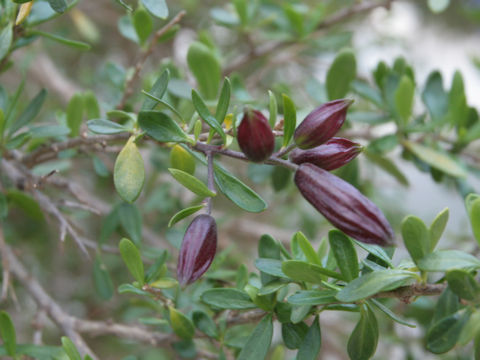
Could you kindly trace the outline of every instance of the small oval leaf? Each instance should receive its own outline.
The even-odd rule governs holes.
[[[134,141],[135,138],[132,136],[117,157],[114,168],[114,182],[116,190],[122,199],[130,203],[134,202],[139,196],[144,184],[145,176],[145,171],[142,157]]]

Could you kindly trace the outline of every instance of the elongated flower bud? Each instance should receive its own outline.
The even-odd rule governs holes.
[[[312,164],[305,163],[300,165],[295,174],[295,183],[303,196],[309,202],[332,224],[346,234],[359,241],[384,246],[393,245],[393,231],[389,223],[379,208],[371,201],[363,195],[354,187],[348,183],[334,175]]]
[[[346,164],[359,155],[363,148],[360,144],[350,141],[349,139],[334,137],[329,140],[324,144],[309,150],[294,149],[290,154],[290,160],[296,164],[311,163],[325,170],[330,171],[338,168]]]
[[[246,155],[248,159],[254,162],[261,162],[269,158],[273,152],[275,143],[275,139],[268,121],[260,111],[249,109],[245,111],[245,112],[242,120],[237,130],[237,139],[241,150]]]
[[[177,277],[180,284],[185,285],[193,282],[202,276],[210,266],[215,256],[217,243],[217,231],[215,219],[209,215],[203,214],[196,217],[188,227],[184,236],[180,251],[177,267]]]
[[[345,120],[348,107],[352,104],[353,100],[344,99],[340,99],[325,103],[308,114],[303,121],[297,128],[294,134],[294,140],[298,147],[302,149],[309,149],[321,145],[331,138],[339,131]]]

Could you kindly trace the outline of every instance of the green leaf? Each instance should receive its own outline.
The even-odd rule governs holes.
[[[461,270],[457,269],[446,272],[446,278],[451,291],[455,293],[459,297],[469,301],[473,301],[477,302],[480,298],[480,285],[475,279],[469,271]]]
[[[377,245],[363,243],[356,240],[353,240],[356,245],[357,245],[366,251],[370,254],[374,256],[388,264],[388,266],[392,267],[393,268],[394,267],[390,257],[389,256],[383,248]]]
[[[374,354],[377,346],[379,334],[378,326],[376,318],[374,314],[369,307],[361,306],[361,317],[349,338],[347,348],[348,353],[351,360],[369,360]]]
[[[144,285],[144,270],[143,263],[141,259],[140,251],[138,249],[130,240],[124,238],[120,241],[119,248],[120,252],[123,260],[132,275],[139,284]]]
[[[179,126],[176,122],[167,115],[161,112],[155,111],[141,111],[138,116],[138,122],[141,128],[150,136],[154,139],[160,142],[188,142],[193,144],[194,140],[189,137]]]
[[[21,114],[14,123],[10,126],[8,134],[10,136],[14,134],[18,130],[32,121],[38,114],[43,104],[47,94],[47,91],[43,88],[28,105],[27,107]]]
[[[8,355],[13,357],[17,354],[16,343],[16,335],[14,326],[12,321],[8,313],[4,311],[0,311],[0,333],[3,343]]]
[[[190,174],[190,175],[194,175],[196,166],[194,157],[186,150],[182,146],[177,144],[178,145],[173,146],[170,153],[170,164],[172,168],[176,169],[181,170]]]
[[[114,122],[109,120],[101,119],[88,120],[87,125],[88,129],[93,132],[99,134],[116,134],[124,132],[129,132],[133,130],[125,126]]]
[[[319,316],[316,316],[314,321],[310,327],[301,344],[298,350],[296,360],[316,360],[319,354],[321,346],[321,333],[319,320]]]
[[[220,309],[249,309],[257,307],[251,300],[249,296],[246,292],[237,289],[229,288],[217,288],[206,290],[201,296],[201,300],[207,304],[213,307]]]
[[[58,35],[45,32],[37,30],[29,30],[27,35],[34,36],[41,36],[46,38],[64,45],[72,47],[78,49],[78,50],[87,51],[91,49],[90,45],[84,42],[68,39]]]
[[[215,165],[214,169],[215,181],[220,191],[234,203],[245,211],[257,213],[266,209],[267,205],[263,199],[255,192],[241,181],[226,170],[218,165]]]
[[[168,228],[187,217],[197,212],[205,207],[205,205],[201,204],[203,205],[198,205],[186,208],[181,210],[174,215],[170,220],[168,224]]]
[[[182,313],[177,310],[173,307],[169,305],[169,312],[170,320],[172,328],[176,335],[183,339],[189,339],[193,338],[195,331],[194,325],[191,320]]]
[[[167,4],[165,0],[142,0],[142,2],[145,7],[150,13],[156,17],[163,19],[167,18],[169,14],[169,10]]]
[[[329,243],[332,250],[338,266],[346,282],[348,282],[358,277],[359,271],[358,260],[356,252],[352,242],[345,234],[338,230],[331,230],[328,235],[329,237]]]
[[[288,279],[288,277],[283,273],[282,268],[282,260],[270,259],[259,258],[255,260],[255,265],[257,269],[267,274],[274,276]]]
[[[354,53],[350,50],[344,50],[338,54],[327,72],[326,84],[329,100],[339,99],[344,97],[348,93],[351,82],[356,78],[356,62]]]
[[[282,263],[282,269],[283,273],[292,279],[296,281],[304,281],[312,283],[320,284],[325,280],[325,276],[330,277],[337,279],[344,279],[341,275],[335,272],[314,264],[309,264],[309,263],[297,260],[287,260]]]
[[[407,322],[399,317],[394,313],[386,306],[384,304],[377,300],[372,298],[373,299],[371,299],[367,301],[375,306],[391,319],[396,322],[403,325],[413,328],[417,327],[415,325]]]
[[[273,323],[271,314],[267,314],[259,323],[254,330],[243,347],[237,359],[240,360],[261,360],[265,358],[269,350],[273,334]]]
[[[296,112],[295,105],[291,99],[286,95],[282,94],[283,103],[284,119],[284,130],[283,143],[283,147],[286,147],[289,143],[294,133],[296,126]]]
[[[99,255],[97,255],[94,262],[93,269],[93,273],[94,285],[97,293],[101,299],[105,300],[109,300],[113,296],[114,290],[114,286],[111,278],[106,266],[101,259]]]
[[[67,107],[66,113],[67,119],[67,125],[71,130],[71,134],[70,132],[71,137],[76,137],[80,134],[80,129],[83,117],[84,103],[82,94],[78,93],[71,98]]]
[[[449,209],[445,208],[438,214],[431,224],[429,228],[430,242],[430,252],[434,250],[443,233],[448,221],[449,215]]]
[[[304,322],[300,322],[296,324],[290,323],[283,323],[281,328],[283,341],[286,347],[291,350],[299,348],[303,341],[308,331],[308,326]]]
[[[48,360],[67,359],[65,352],[61,347],[57,346],[51,346],[29,345],[17,345],[17,355],[23,355],[28,356],[36,360]],[[9,356],[4,346],[0,346],[0,356]]]
[[[12,41],[13,37],[13,26],[10,22],[1,30],[0,35],[0,60],[2,60],[8,55]]]
[[[75,345],[71,340],[71,339],[65,336],[64,335],[61,339],[63,349],[67,355],[70,360],[82,360],[82,358]]]
[[[310,243],[303,233],[299,231],[299,232],[295,233],[294,236],[306,258],[309,263],[315,264],[319,266],[323,266],[320,259]]]
[[[28,142],[31,138],[31,133],[29,132],[24,132],[15,136],[9,140],[6,144],[7,151],[8,150],[12,150],[17,149],[21,147]]]
[[[136,206],[132,204],[126,203],[122,203],[117,209],[118,216],[119,222],[124,230],[135,244],[138,246],[140,245],[142,236],[142,217],[140,212]]]
[[[339,291],[336,297],[340,302],[354,302],[362,299],[367,298],[380,292],[392,290],[402,286],[404,286],[414,281],[415,274],[409,271],[385,269],[387,270],[379,270],[362,276],[355,279],[346,285],[343,289]]]
[[[371,161],[377,165],[386,172],[390,175],[394,177],[399,183],[405,186],[409,186],[409,182],[406,177],[393,161],[387,157],[379,155],[380,154],[373,153],[367,150],[368,151],[364,151],[364,155]]]
[[[400,116],[401,122],[401,126],[407,125],[412,113],[414,97],[415,86],[413,82],[409,76],[403,75],[397,88],[395,92],[395,106],[397,114]]]
[[[423,101],[427,107],[432,118],[434,122],[441,122],[445,116],[448,110],[448,93],[444,90],[443,85],[442,75],[437,71],[430,73],[425,88],[422,94]]]
[[[127,293],[131,293],[142,296],[147,296],[150,294],[149,293],[140,289],[136,287],[131,284],[123,284],[118,287],[117,291],[121,294]]]
[[[246,26],[249,22],[249,18],[248,13],[249,15],[248,6],[248,1],[246,0],[233,0],[232,2],[242,25],[242,26]]]
[[[101,116],[100,111],[100,106],[99,106],[97,98],[93,92],[94,91],[88,90],[83,93],[84,105],[84,109],[87,115],[87,119],[95,119],[100,117]]]
[[[140,44],[144,44],[150,35],[153,29],[153,22],[151,17],[148,11],[143,8],[137,8],[132,16],[132,22],[140,42]]]
[[[294,305],[324,305],[337,302],[336,296],[337,292],[336,290],[301,290],[288,297],[287,301]]]
[[[381,108],[384,106],[382,96],[379,90],[378,90],[365,81],[355,79],[352,81],[351,86],[352,91],[356,93],[365,99],[369,100],[371,102]]]
[[[404,242],[407,249],[414,262],[416,263],[420,260],[427,254],[431,252],[430,237],[429,231],[423,221],[417,217],[410,215],[403,220],[401,229]]]
[[[213,130],[219,134],[225,144],[226,142],[226,136],[224,132],[220,122],[218,122],[216,118],[211,115],[206,105],[203,100],[197,92],[192,88],[192,101],[195,108],[199,115]]]
[[[274,128],[276,124],[278,107],[277,101],[275,95],[272,91],[268,90],[269,100],[269,122],[272,129]]]
[[[207,100],[212,100],[217,96],[221,75],[221,67],[219,62],[212,49],[202,43],[195,41],[190,46],[187,55],[187,61],[189,67],[196,79],[201,93]]]
[[[226,77],[223,84],[217,104],[215,116],[216,119],[219,124],[222,124],[227,114],[230,101],[231,93],[231,85],[230,80]]]
[[[62,13],[66,11],[67,7],[65,0],[47,0],[53,10],[58,13]]]
[[[144,184],[145,176],[145,172],[143,160],[139,151],[134,141],[135,137],[133,135],[128,141],[117,157],[114,168],[114,183],[117,191],[121,198],[127,202],[132,203],[137,199],[140,194]]]
[[[257,294],[258,296],[262,296],[272,294],[276,292],[289,284],[284,281],[280,280],[273,280],[259,290]]]
[[[418,266],[422,271],[439,272],[444,272],[453,269],[480,269],[480,260],[470,254],[456,250],[438,250],[427,255],[418,262]]]
[[[169,168],[168,170],[177,181],[184,186],[194,193],[202,197],[212,197],[216,196],[216,193],[212,191],[201,181],[195,177],[183,171],[177,169]]]
[[[258,257],[261,258],[275,259],[280,260],[280,248],[278,244],[272,236],[264,234],[266,235],[262,235],[258,243]],[[278,279],[278,278],[267,273],[261,272],[260,277],[263,286],[273,281]]]
[[[471,315],[470,311],[462,310],[442,319],[434,324],[429,330],[426,335],[426,345],[428,350],[436,354],[444,353],[452,349],[456,344],[462,330]]]
[[[442,319],[451,315],[458,311],[460,308],[460,300],[458,296],[447,286],[440,296],[435,307],[433,316],[431,320],[431,324],[434,324]]]
[[[209,337],[216,339],[220,336],[216,325],[212,318],[203,311],[194,311],[192,315],[193,323],[198,329]]]
[[[165,275],[167,270],[166,267],[165,263],[168,257],[168,252],[165,250],[161,252],[161,253],[157,258],[155,262],[151,265],[145,274],[145,280],[148,284],[149,283],[164,276]]]
[[[170,73],[169,69],[165,69],[160,76],[156,81],[149,92],[153,96],[159,99],[161,99],[165,93],[167,89],[170,78]],[[146,98],[142,105],[141,111],[153,110],[157,104],[157,101],[151,98]]]
[[[159,289],[165,289],[176,288],[178,285],[178,281],[175,279],[168,277],[162,277],[150,283],[149,286]]]
[[[480,244],[480,199],[475,199],[477,200],[473,201],[469,204],[468,211],[473,233],[478,243]]]
[[[10,207],[10,204],[14,204],[23,210],[27,215],[33,219],[41,222],[44,218],[43,212],[36,200],[29,195],[24,192],[17,190],[8,190],[6,195]]]
[[[463,167],[455,160],[449,156],[425,146],[408,141],[404,141],[403,145],[421,160],[435,168],[449,175],[454,177],[465,178],[467,174]]]

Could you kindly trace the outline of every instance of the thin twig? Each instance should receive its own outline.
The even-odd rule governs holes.
[[[121,134],[107,135],[101,135],[87,136],[86,134],[60,143],[53,143],[49,145],[39,147],[38,149],[27,155],[24,155],[20,160],[26,167],[31,167],[43,161],[42,158],[49,157],[48,160],[51,160],[52,156],[56,157],[59,152],[69,149],[76,148],[83,145],[88,146],[99,146],[106,147],[108,143],[120,140],[125,140],[129,138],[130,134],[128,133],[119,133]]]
[[[38,190],[34,190],[33,194],[39,205],[43,210],[53,216],[58,222],[60,229],[60,240],[64,242],[67,234],[69,234],[83,253],[88,258],[90,257],[88,252],[80,236],[69,222],[50,199],[50,198]]]
[[[3,224],[0,224],[0,246],[2,266],[2,286],[1,291],[0,302],[6,301],[8,294],[8,290],[10,282],[10,268],[8,258],[2,250],[6,247],[3,231]]]
[[[123,109],[128,99],[133,93],[133,87],[135,82],[139,77],[140,73],[144,66],[149,56],[152,54],[155,47],[161,37],[174,26],[181,21],[182,18],[186,15],[186,11],[180,11],[176,16],[171,19],[168,23],[155,33],[149,44],[147,48],[141,55],[138,61],[135,66],[134,72],[131,77],[127,80],[124,93],[121,100],[117,106],[117,109]]]
[[[7,244],[2,250],[2,251],[8,259],[12,273],[22,284],[32,297],[40,308],[44,310],[49,316],[75,344],[82,355],[89,354],[94,360],[98,359],[75,328],[74,323],[75,318],[64,312],[62,308],[50,297],[36,280],[36,279],[29,274],[22,263],[21,263]]]
[[[206,152],[207,161],[208,175],[208,188],[213,192],[215,192],[214,176],[214,168],[213,157],[212,152],[208,151],[209,152]],[[208,215],[210,215],[212,211],[212,197],[208,197],[207,200],[207,211]]]
[[[243,153],[227,149],[222,148],[221,146],[211,145],[206,144],[197,142],[196,144],[192,146],[193,149],[204,153],[209,152],[219,154],[230,157],[249,162],[250,161]],[[280,159],[272,155],[268,160],[264,161],[265,164],[274,165],[279,165],[287,168],[294,171],[298,168],[298,166],[286,160]]]

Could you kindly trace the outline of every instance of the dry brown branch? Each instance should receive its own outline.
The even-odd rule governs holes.
[[[123,95],[116,109],[123,109],[128,99],[133,93],[133,87],[135,82],[139,77],[140,73],[144,66],[149,56],[152,54],[155,47],[161,37],[174,26],[181,21],[182,18],[186,15],[186,11],[180,11],[176,16],[171,19],[168,23],[155,33],[150,42],[147,48],[141,55],[135,66],[134,71],[132,75],[127,81],[125,85],[125,90]]]
[[[8,259],[5,254],[2,250],[4,249],[6,245],[3,232],[3,224],[0,224],[0,246],[2,266],[2,286],[1,291],[0,302],[2,302],[6,300],[8,295],[8,290],[10,282],[10,268]]]
[[[77,232],[70,223],[63,215],[60,211],[50,199],[50,198],[38,190],[34,190],[33,194],[39,205],[44,211],[54,217],[57,221],[59,225],[60,233],[60,240],[64,242],[67,234],[70,235],[77,245],[87,258],[89,258],[89,254],[81,238]]]
[[[130,134],[128,133],[123,133],[111,135],[99,135],[89,136],[85,133],[80,136],[63,142],[42,146],[28,155],[24,155],[20,160],[25,166],[30,167],[42,162],[56,158],[59,152],[69,149],[77,148],[81,146],[87,146],[94,147],[99,145],[104,148],[110,143],[121,140],[125,140],[129,138]]]
[[[62,308],[50,297],[36,280],[27,271],[22,263],[21,263],[7,244],[2,250],[2,252],[8,259],[11,271],[15,278],[19,280],[35,301],[39,307],[45,311],[49,316],[76,345],[81,354],[89,354],[94,360],[98,359],[91,349],[88,346],[79,333],[74,327],[74,318],[68,314],[64,312]]]

